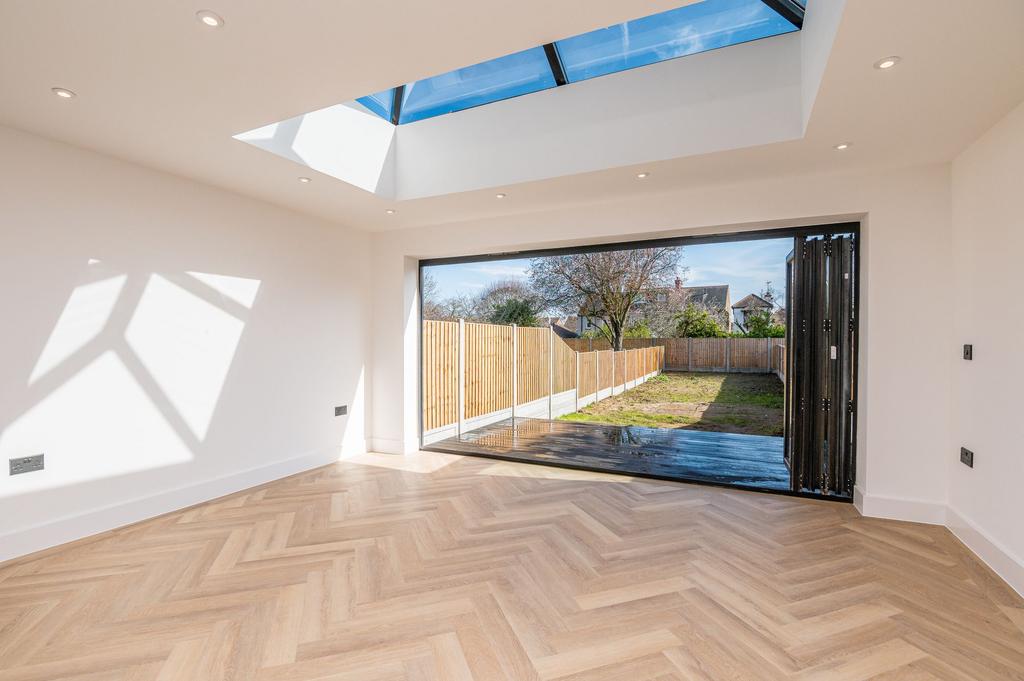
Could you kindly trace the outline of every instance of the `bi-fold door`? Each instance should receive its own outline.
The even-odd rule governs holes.
[[[855,480],[856,354],[857,330],[856,326],[857,254],[855,234],[796,237],[792,256],[789,262],[787,364],[789,377],[786,405],[786,455],[794,491],[851,497]]]

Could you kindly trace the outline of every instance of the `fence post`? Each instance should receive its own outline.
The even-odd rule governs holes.
[[[515,426],[515,418],[518,395],[518,328],[516,324],[511,324],[512,332],[512,400],[511,415],[513,426]]]
[[[600,382],[600,353],[598,350],[595,354],[595,375],[596,379],[595,386],[596,386],[595,393],[595,404],[599,402],[600,390],[601,389]]]
[[[579,356],[579,352],[574,353],[575,365],[575,411],[579,412],[580,386]]]
[[[458,420],[457,433],[460,438],[463,433],[464,425],[465,401],[465,328],[464,319],[459,319],[458,326],[458,401],[457,409],[458,415]]]
[[[553,343],[554,333],[549,323],[549,347],[548,351],[549,359],[549,379],[548,394],[549,420],[553,420],[553,400],[554,376],[553,378],[554,362],[553,354],[554,348],[554,341]]]
[[[692,355],[692,338],[688,336],[687,341],[687,356],[688,362],[687,367],[688,371],[692,372],[693,368]]]
[[[731,344],[732,338],[725,338],[725,372],[729,374],[731,367]]]
[[[771,349],[772,339],[770,338],[766,338],[765,349],[766,347],[766,357],[767,361],[766,365],[767,369],[767,373],[772,373],[772,353]]]
[[[616,386],[617,376],[617,367],[619,360],[618,354],[613,348],[611,351],[611,375],[610,395],[614,397],[615,393],[614,390]]]

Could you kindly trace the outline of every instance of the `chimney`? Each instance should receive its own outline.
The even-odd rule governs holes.
[[[675,281],[675,286],[676,290],[680,290],[682,287],[683,282],[681,278],[676,276]]]

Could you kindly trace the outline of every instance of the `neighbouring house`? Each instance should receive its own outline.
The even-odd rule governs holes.
[[[585,329],[581,327],[582,318],[577,315],[570,315],[561,317],[546,317],[542,318],[543,324],[551,327],[555,334],[561,338],[578,338]]]
[[[677,277],[673,287],[661,287],[652,289],[640,300],[635,303],[630,315],[631,322],[646,319],[652,316],[651,307],[662,306],[663,314],[670,316],[680,313],[688,305],[692,304],[705,309],[715,318],[726,332],[732,332],[732,317],[730,313],[730,289],[729,284],[700,286],[684,286],[682,279]],[[577,333],[581,335],[589,330],[600,328],[604,323],[600,320],[580,315]]]
[[[755,294],[749,294],[732,306],[732,312],[736,327],[740,332],[747,333],[746,322],[750,315],[760,312],[767,312],[772,313],[775,306],[769,301]]]
[[[673,287],[665,287],[653,289],[647,294],[646,299],[638,302],[634,309],[633,318],[640,319],[651,316],[645,308],[650,305],[668,306],[664,311],[671,315],[678,314],[690,304],[707,310],[719,323],[723,330],[728,332],[732,330],[732,321],[730,313],[730,288],[728,284],[699,286],[684,286],[681,278],[677,277]]]
[[[695,286],[687,287],[682,285],[682,281],[677,277],[676,282],[676,289],[683,291],[683,306],[693,304],[705,309],[718,320],[721,327],[727,332],[732,332],[732,318],[730,314],[730,306],[731,298],[729,285],[725,284],[721,285]]]

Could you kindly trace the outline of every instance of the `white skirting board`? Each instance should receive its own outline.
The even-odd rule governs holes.
[[[165,491],[158,494],[93,509],[0,536],[0,561],[5,561],[178,510],[338,461],[341,456],[340,447],[330,447],[264,466]]]
[[[946,521],[946,505],[942,503],[922,500],[890,497],[875,495],[865,494],[859,486],[854,489],[854,505],[863,516],[932,524],[944,525]]]
[[[942,503],[864,494],[860,487],[855,487],[854,506],[864,516],[945,526],[973,553],[1013,588],[1024,597],[1024,558],[1015,555],[989,536],[975,524],[954,509]]]
[[[946,525],[958,539],[1022,596],[1024,596],[1024,557],[1015,555],[989,536],[975,524],[949,506]]]

